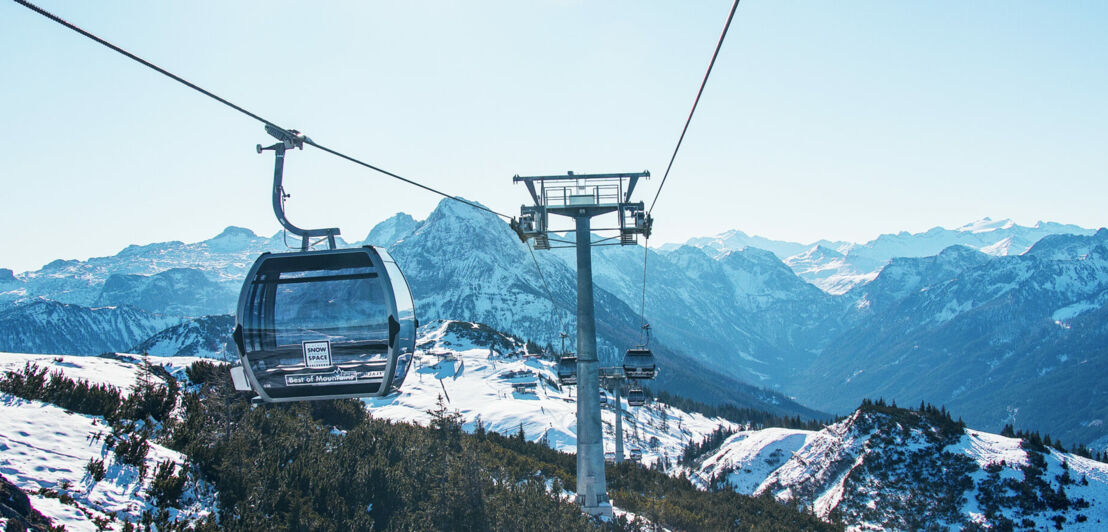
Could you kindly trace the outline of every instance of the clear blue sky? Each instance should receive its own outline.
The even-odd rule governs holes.
[[[808,242],[821,238],[865,241],[883,232],[957,226],[984,216],[1010,217],[1025,225],[1041,219],[1095,226],[1108,225],[1108,1],[1029,2],[744,1],[657,209],[655,244],[736,229],[773,238]],[[513,214],[528,196],[509,179],[514,174],[651,170],[656,175],[639,194],[652,198],[729,8],[730,1],[656,1],[174,2],[41,0],[43,7],[272,120],[388,169]],[[228,225],[242,225],[269,236],[278,229],[268,204],[272,157],[255,155],[253,145],[269,141],[260,125],[6,0],[0,3],[0,157],[2,266],[23,272],[55,259],[110,255],[128,244],[209,238]],[[300,225],[339,226],[349,239],[362,239],[374,224],[400,210],[424,217],[440,198],[309,149],[291,156],[287,174],[291,218]]]

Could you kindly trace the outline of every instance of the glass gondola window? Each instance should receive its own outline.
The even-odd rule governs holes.
[[[417,332],[413,298],[405,278],[393,259],[386,250],[379,248],[377,250],[382,260],[389,277],[396,303],[398,323],[396,325],[396,333],[395,340],[399,348],[399,356],[394,373],[395,386],[399,388],[399,383],[403,381],[409,368],[414,354],[412,349],[407,346],[414,346]]]
[[[346,279],[340,277],[363,275],[370,272],[370,268],[350,268],[328,272],[338,280],[314,280],[310,283],[279,284],[277,289],[274,319],[278,345],[299,345],[305,341],[320,340],[329,340],[333,343],[370,340],[387,341],[387,321],[388,310],[384,304],[384,296],[380,285],[372,279],[363,277]],[[316,272],[291,272],[280,276],[282,280],[311,279]]]

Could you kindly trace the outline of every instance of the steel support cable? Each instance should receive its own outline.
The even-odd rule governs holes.
[[[144,59],[100,37],[85,30],[26,0],[12,0],[15,2],[108,48],[188,87],[233,109],[255,120],[278,129],[293,136],[289,131],[266,119]],[[318,149],[380,173],[447,198],[507,219],[513,218],[476,203],[443,192],[342,153],[306,138],[304,142]]]
[[[659,186],[655,196],[648,211],[648,215],[652,211],[673,165],[678,152],[681,146],[706,85],[726,36],[740,0],[734,0],[728,17],[698,91],[692,107],[688,116]]]
[[[648,216],[652,213],[674,163],[692,120],[728,31],[740,0],[734,0],[724,26],[689,113],[655,195],[647,212]],[[648,238],[644,238],[644,245],[642,298],[640,314],[641,325],[643,332],[640,333],[640,339],[643,339],[643,333],[646,329],[645,308],[647,277]]]
[[[412,185],[444,197],[487,212],[506,219],[512,219],[512,217],[498,212],[482,205],[466,200],[457,196],[447,194],[436,189],[414,181],[342,153],[317,143],[309,139],[305,139],[305,143],[350,162],[357,164]]]
[[[552,314],[555,321],[559,322],[561,332],[565,332],[565,324],[564,316],[553,297],[552,292],[546,280],[543,272],[532,247],[528,241],[525,245],[526,245],[529,251],[552,306]]]
[[[647,274],[648,238],[644,238],[644,242],[643,246],[644,250],[643,267],[642,298],[640,312],[640,340],[645,339],[643,334],[647,326],[645,318],[645,307],[647,283]],[[647,340],[642,342],[645,347],[649,338],[645,338]]]

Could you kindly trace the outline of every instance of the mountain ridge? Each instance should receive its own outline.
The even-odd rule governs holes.
[[[625,348],[647,341],[640,328],[646,257],[646,321],[652,325],[649,342],[663,363],[657,386],[703,402],[718,403],[732,396],[755,397],[762,388],[787,395],[818,409],[845,413],[863,397],[884,396],[958,406],[975,425],[996,431],[1014,416],[1030,428],[1062,435],[1068,440],[1088,442],[1108,437],[1107,420],[1093,405],[1106,387],[1071,366],[1078,360],[1096,367],[1104,356],[1097,348],[1108,336],[1093,319],[1108,300],[1096,279],[1106,260],[1098,249],[1108,238],[1108,229],[1086,235],[1047,235],[1022,255],[992,256],[971,246],[952,245],[929,257],[895,257],[870,276],[872,280],[837,295],[818,289],[772,252],[751,248],[718,253],[692,245],[666,251],[632,246],[596,247],[593,252],[600,358],[614,364]],[[576,259],[570,249],[536,253],[544,284],[526,246],[495,215],[445,199],[424,221],[398,213],[366,237],[393,240],[390,251],[408,274],[421,319],[462,319],[483,323],[550,346],[559,345],[558,332],[574,333]],[[259,252],[284,249],[282,233],[266,238],[233,226],[211,239],[195,244],[167,243],[130,247],[123,255],[82,261],[55,261],[46,269],[0,283],[0,309],[13,320],[27,304],[45,299],[73,302],[88,309],[100,301],[120,308],[139,305],[166,319],[125,342],[104,330],[100,339],[74,339],[73,352],[129,349],[161,331],[210,315],[232,313],[241,277]],[[1025,402],[1037,385],[1058,390],[1065,378],[1087,389],[1090,400],[1070,416],[1049,418]],[[150,344],[166,350],[188,346],[226,346],[224,335],[184,325]],[[990,221],[943,231],[1010,239],[1018,224]],[[25,351],[64,350],[45,327],[8,347]],[[810,267],[818,269],[820,257],[838,260],[847,256],[825,244],[805,248]],[[167,278],[164,291],[145,292],[160,276]],[[127,289],[104,291],[113,274]],[[905,361],[926,363],[920,371],[904,371]],[[1056,407],[1063,396],[1051,391],[1046,408]],[[172,281],[174,267],[182,278],[196,281],[175,286]],[[973,361],[974,375],[957,364],[961,358]],[[843,386],[848,400],[834,397],[833,386]],[[1039,224],[1039,230],[1056,229],[1061,224]],[[1004,385],[1006,378],[1018,376],[1018,385]]]

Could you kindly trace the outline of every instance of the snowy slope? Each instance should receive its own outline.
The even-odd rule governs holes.
[[[466,430],[474,430],[479,419],[487,430],[515,435],[522,427],[529,441],[546,441],[552,448],[571,453],[576,450],[575,388],[558,389],[553,362],[528,353],[524,342],[475,323],[445,321],[426,325],[412,369],[400,393],[386,398],[363,400],[374,417],[425,424],[439,397],[449,397],[447,406],[463,414]],[[90,434],[111,432],[103,419],[68,412],[57,407],[0,393],[0,471],[24,491],[32,494],[40,488],[61,489],[62,481],[70,481],[65,493],[73,496],[81,510],[46,497],[32,496],[32,506],[73,530],[95,530],[91,519],[116,511],[130,519],[151,508],[147,499],[150,478],[139,479],[134,468],[117,465],[101,441],[90,440]],[[721,426],[734,431],[737,425],[653,402],[643,407],[629,408],[623,400],[625,456],[635,447],[642,450],[644,464],[674,461],[689,441],[698,441]],[[18,370],[31,363],[64,373],[67,377],[116,386],[125,394],[139,375],[139,355],[119,355],[115,358],[0,353],[0,372]],[[200,518],[215,506],[209,486],[198,485],[191,487],[187,517]],[[189,357],[149,358],[150,362],[164,366],[176,378],[186,381],[185,368],[201,358]],[[158,460],[170,459],[179,464],[184,462],[180,454],[152,443],[147,461],[150,472]],[[85,465],[93,458],[106,460],[108,476],[97,484],[85,472]],[[603,415],[607,452],[614,452],[614,412],[610,402]],[[536,383],[536,394],[513,392],[513,383]]]
[[[473,430],[478,420],[489,430],[507,434],[519,433],[521,425],[529,441],[545,440],[553,449],[575,453],[576,437],[576,407],[574,386],[558,389],[554,361],[527,354],[522,344],[491,331],[480,331],[480,325],[448,321],[434,326],[423,338],[412,369],[399,394],[385,398],[364,400],[374,417],[427,424],[439,397],[448,398],[447,407],[462,413],[466,430]],[[623,404],[624,451],[627,455],[632,447],[643,450],[643,463],[651,464],[664,457],[674,461],[689,441],[698,441],[719,427],[737,428],[734,424],[725,420],[682,411],[654,401],[643,407],[628,407],[624,397]],[[611,402],[602,412],[606,452],[614,452],[614,409]],[[513,383],[535,383],[536,394],[518,393],[513,390]],[[486,334],[501,337],[500,344],[490,349]],[[471,328],[476,336],[458,334],[463,328]]]
[[[68,377],[87,381],[93,384],[102,384],[115,386],[125,398],[139,374],[142,355],[118,354],[111,358],[98,356],[94,357],[11,353],[0,353],[0,373],[21,370],[27,363],[60,371]],[[181,380],[186,380],[185,369],[200,358],[194,357],[162,357],[150,359],[151,363],[162,366],[171,374]]]
[[[861,409],[849,417],[818,432],[778,428],[738,432],[727,439],[720,448],[698,460],[690,472],[693,481],[705,487],[714,479],[724,479],[731,488],[746,494],[770,494],[781,500],[799,503],[825,518],[838,516],[854,529],[913,529],[928,525],[961,528],[974,523],[994,527],[1006,519],[1018,524],[1028,519],[1034,529],[1052,528],[1058,515],[1070,530],[1099,530],[1108,525],[1108,465],[1050,448],[1040,452],[1022,448],[1019,439],[968,429],[963,433],[947,433],[909,411],[877,412]],[[1062,491],[1068,500],[1068,508],[1050,508],[1041,496],[1053,497]],[[1020,498],[1021,485],[1033,491],[1038,506]],[[1044,466],[1039,470],[1031,466],[1038,460]]]
[[[1051,526],[1058,515],[1074,530],[1096,530],[1108,521],[1108,465],[1050,449],[1039,452],[1021,448],[1019,440],[968,429],[963,432],[903,410],[862,410],[820,431],[773,428],[756,430],[656,403],[629,409],[624,402],[625,453],[641,448],[645,464],[672,464],[666,470],[673,475],[685,474],[703,488],[722,478],[739,493],[769,495],[810,508],[822,517],[842,518],[855,529],[909,529],[933,523],[959,528],[975,523],[994,525],[1007,518],[1017,523],[1029,518],[1037,530]],[[575,451],[575,389],[557,387],[553,362],[529,353],[522,341],[474,323],[446,321],[426,325],[412,370],[400,393],[386,398],[363,400],[374,417],[426,425],[440,395],[463,416],[465,430],[474,430],[479,422],[488,430],[514,435],[522,428],[528,440],[543,441],[559,451]],[[133,469],[112,463],[111,453],[88,435],[108,431],[103,420],[72,413],[47,405],[0,394],[0,472],[31,494],[43,487],[58,491],[68,479],[67,491],[84,511],[47,497],[33,496],[33,506],[75,530],[93,530],[91,518],[117,511],[132,518],[148,507],[149,480],[139,479]],[[0,354],[0,371],[18,369],[30,361],[73,377],[116,386],[125,391],[139,376],[137,360],[43,355]],[[1018,490],[1004,484],[1006,478],[1022,483],[1037,459],[1044,465],[1035,478],[1053,494],[1065,490],[1069,507],[1055,510],[1020,507]],[[717,429],[736,432],[690,467],[672,465],[689,442],[700,442]],[[193,485],[185,513],[195,519],[214,506],[209,486]],[[153,358],[179,379],[197,357]],[[92,458],[104,458],[109,465],[108,477],[94,484],[83,469]],[[613,452],[614,410],[608,406],[603,412],[606,451]],[[153,444],[147,467],[157,460],[184,461],[178,454]],[[515,392],[512,384],[535,383],[536,394]]]
[[[147,496],[153,474],[159,462],[170,460],[179,467],[186,462],[183,455],[152,442],[145,461],[147,474],[141,478],[136,467],[117,462],[102,438],[112,431],[103,418],[79,414],[52,405],[0,393],[0,469],[6,478],[29,495],[33,507],[49,518],[73,531],[98,531],[94,518],[108,521],[108,530],[122,530],[124,520],[137,522],[144,511],[155,511]],[[105,358],[0,353],[0,371],[19,370],[27,363],[33,363],[73,378],[115,386],[126,395],[139,373],[137,362]],[[203,519],[215,508],[214,491],[211,486],[189,478],[180,510],[171,509],[171,517],[192,520]],[[199,359],[185,357],[157,359],[174,376],[184,380],[184,368]],[[86,471],[86,465],[93,459],[103,460],[106,467],[105,478],[96,482]],[[73,502],[39,493],[40,489],[70,496]]]
[[[780,428],[768,428],[760,430],[741,431],[728,437],[717,452],[702,461],[692,480],[703,487],[707,485],[706,480],[715,477],[723,477],[734,490],[746,494],[754,494],[764,481],[799,450],[809,444],[812,438],[818,437],[819,433],[805,430]]]

